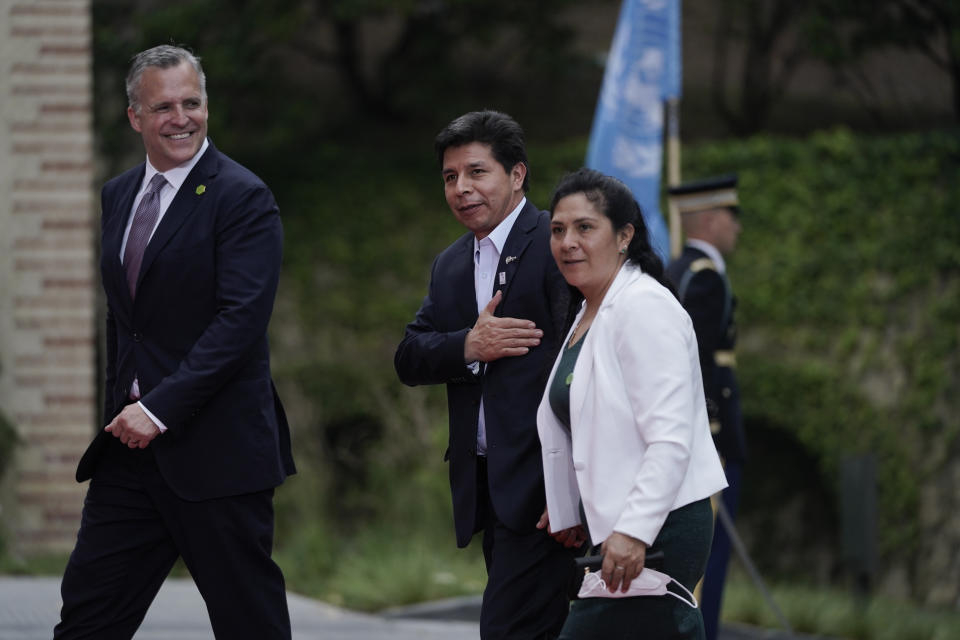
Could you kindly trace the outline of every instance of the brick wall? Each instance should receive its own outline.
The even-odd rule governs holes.
[[[89,0],[0,0],[0,267],[0,409],[17,428],[20,438],[13,465],[3,477],[0,523],[15,554],[68,550],[75,539],[85,487],[73,481],[77,461],[95,429],[95,350],[96,344],[95,203],[93,187],[91,18]]]

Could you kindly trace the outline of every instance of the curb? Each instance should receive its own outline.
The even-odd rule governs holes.
[[[416,619],[462,621],[475,623],[479,622],[482,596],[476,595],[449,598],[403,606],[387,608],[378,612],[380,616],[389,619]]]

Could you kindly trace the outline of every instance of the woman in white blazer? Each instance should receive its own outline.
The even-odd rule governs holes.
[[[699,610],[668,596],[637,596],[665,574],[692,591],[704,572],[714,524],[709,497],[727,485],[710,433],[695,335],[690,319],[664,279],[662,263],[651,248],[639,206],[624,183],[589,169],[582,169],[561,179],[551,203],[551,250],[562,274],[584,299],[552,371],[538,414],[548,511],[541,523],[561,542],[584,538],[583,526],[604,557],[600,574],[606,586],[605,596],[575,600],[560,638],[703,638],[703,625]],[[663,551],[662,574],[643,570],[647,553]]]

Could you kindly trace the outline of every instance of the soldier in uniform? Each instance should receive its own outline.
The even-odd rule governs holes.
[[[731,517],[735,516],[740,497],[742,472],[746,451],[735,366],[734,348],[736,336],[734,313],[736,301],[726,274],[724,258],[733,252],[740,230],[736,175],[731,174],[681,185],[668,190],[671,201],[678,209],[686,242],[681,255],[670,262],[666,273],[677,289],[678,297],[692,319],[697,337],[708,412],[715,443],[723,462],[729,487],[722,492],[722,500]],[[707,640],[716,640],[720,606],[731,546],[730,538],[722,526],[715,528],[710,556],[704,578],[701,602]]]

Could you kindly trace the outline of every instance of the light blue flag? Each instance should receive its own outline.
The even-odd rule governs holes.
[[[664,101],[669,98],[680,97],[681,87],[680,30],[680,0],[624,0],[608,58],[587,152],[587,166],[620,179],[631,188],[643,211],[653,247],[665,262],[669,257],[669,232],[659,208],[660,182],[662,162]]]

